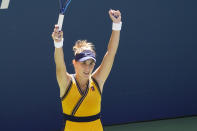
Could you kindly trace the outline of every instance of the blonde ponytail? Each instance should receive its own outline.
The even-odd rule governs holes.
[[[76,44],[73,46],[74,55],[75,55],[84,51],[85,50],[89,50],[95,53],[96,54],[94,45],[92,43],[88,42],[86,41],[88,40],[78,40],[74,43]]]

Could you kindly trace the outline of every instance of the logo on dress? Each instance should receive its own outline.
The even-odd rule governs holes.
[[[96,91],[95,90],[94,86],[91,87],[92,91]]]

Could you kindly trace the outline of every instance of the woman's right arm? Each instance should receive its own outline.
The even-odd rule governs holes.
[[[68,73],[66,69],[66,65],[64,60],[64,56],[63,49],[62,47],[58,48],[55,47],[55,51],[54,55],[56,67],[56,75],[57,79],[60,89],[60,96],[62,96],[63,95],[65,91],[67,86],[68,86],[70,79],[69,73]],[[61,31],[59,31],[58,26],[55,26],[54,31],[52,34],[52,37],[55,43],[58,43],[62,41],[63,43],[63,32]]]

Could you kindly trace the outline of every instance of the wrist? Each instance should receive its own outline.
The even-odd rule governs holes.
[[[62,48],[63,46],[63,40],[65,39],[62,39],[62,40],[58,42],[54,41],[54,44],[55,48]]]
[[[120,31],[122,26],[122,22],[116,23],[113,22],[112,26],[112,30],[116,31]]]

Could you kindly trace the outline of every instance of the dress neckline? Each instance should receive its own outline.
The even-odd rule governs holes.
[[[86,94],[85,93],[89,88],[90,81],[89,79],[86,87],[85,90],[82,90],[82,89],[79,84],[76,78],[76,74],[73,74],[73,77],[75,81],[79,92],[82,96]]]

